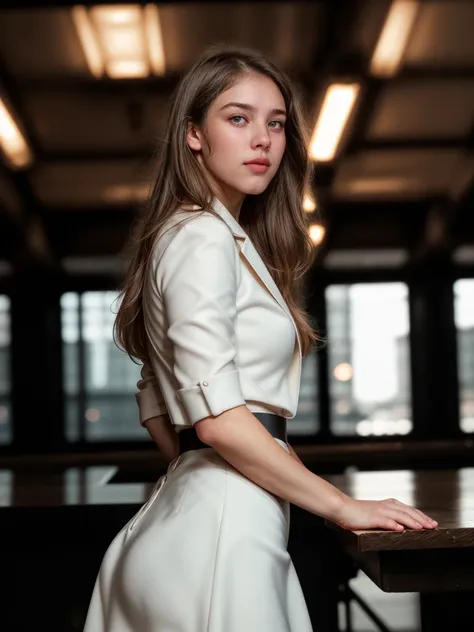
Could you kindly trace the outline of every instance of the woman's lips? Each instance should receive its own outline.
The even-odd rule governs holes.
[[[264,157],[261,157],[254,159],[245,163],[253,173],[257,174],[261,174],[266,173],[270,165],[270,161]]]
[[[267,172],[269,168],[269,165],[261,163],[246,163],[246,166],[254,173],[258,174],[262,174]]]

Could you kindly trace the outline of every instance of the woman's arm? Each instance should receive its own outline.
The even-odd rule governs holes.
[[[214,448],[228,462],[249,479],[274,494],[293,503],[310,512],[337,523],[348,529],[380,529],[401,530],[406,526],[413,529],[432,528],[436,526],[427,516],[418,510],[392,499],[381,501],[364,501],[352,499],[329,483],[306,468],[299,459],[286,451],[270,434],[246,406],[238,406],[217,416],[204,418],[195,423],[196,430],[201,440]]]
[[[246,406],[238,406],[215,417],[208,417],[196,422],[195,427],[200,439],[215,449],[227,461],[249,479],[274,494],[293,503],[310,512],[332,520],[337,516],[344,501],[345,495],[306,468],[299,459],[288,453],[271,435]]]
[[[292,457],[301,464],[303,465],[303,463],[293,448],[290,444],[288,444],[289,450]]]
[[[165,404],[163,395],[159,387],[154,373],[148,365],[144,364],[141,371],[141,378],[137,384],[136,400],[139,407],[140,424],[145,427],[161,453],[170,461],[174,459],[178,454],[178,437],[171,423]]]
[[[168,414],[165,414],[147,419],[144,424],[148,432],[160,451],[169,462],[178,456],[178,436],[172,425]]]

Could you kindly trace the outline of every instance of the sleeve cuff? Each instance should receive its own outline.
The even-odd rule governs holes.
[[[139,414],[140,424],[143,426],[150,418],[166,414],[168,412],[164,400],[158,401],[153,385],[149,384],[147,387],[135,394],[136,400],[139,407]]]
[[[188,416],[192,424],[206,417],[219,415],[226,410],[242,405],[246,404],[241,388],[238,369],[214,375],[204,379],[194,386],[181,389],[177,391],[177,397],[183,405]]]

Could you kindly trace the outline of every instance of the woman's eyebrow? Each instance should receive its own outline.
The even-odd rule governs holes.
[[[220,108],[220,112],[221,111],[227,108],[231,108],[232,107],[245,110],[252,112],[256,111],[255,107],[249,104],[242,103],[236,102],[230,102]],[[286,116],[286,111],[279,108],[275,108],[270,111],[270,115],[282,115]]]

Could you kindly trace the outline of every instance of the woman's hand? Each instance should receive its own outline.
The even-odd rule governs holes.
[[[165,457],[170,462],[179,455],[178,444],[178,436],[174,429],[168,414],[157,416],[146,420],[144,425],[148,432],[160,451]]]
[[[339,526],[347,530],[362,530],[375,529],[396,531],[401,532],[407,527],[411,529],[431,529],[437,527],[438,523],[419,510],[392,498],[379,501],[359,500],[346,496],[336,521]]]

